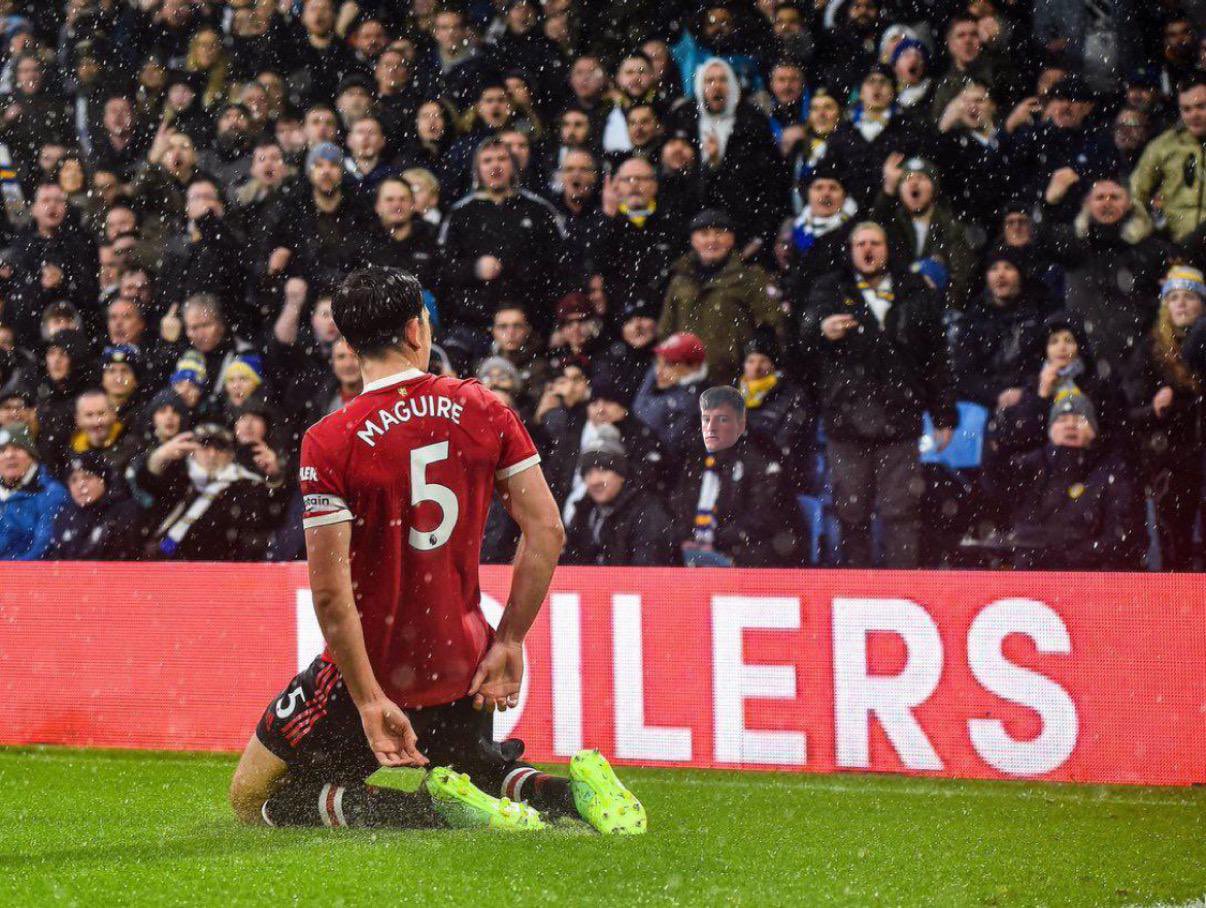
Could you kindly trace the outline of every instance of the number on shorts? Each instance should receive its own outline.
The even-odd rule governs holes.
[[[276,704],[275,709],[278,718],[285,719],[292,715],[300,704],[304,701],[304,693],[302,687],[298,686],[293,689],[285,696],[279,699]]]
[[[440,507],[442,516],[439,525],[432,531],[420,531],[411,526],[409,532],[409,544],[418,550],[429,551],[444,545],[451,536],[459,516],[459,503],[454,492],[448,487],[427,481],[426,470],[428,465],[446,460],[449,455],[449,443],[445,441],[412,450],[410,460],[411,484],[411,506],[416,506],[425,501],[432,501]]]

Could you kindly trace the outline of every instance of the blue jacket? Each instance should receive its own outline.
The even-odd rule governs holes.
[[[0,560],[37,560],[43,557],[52,540],[54,519],[59,510],[68,504],[68,494],[64,486],[51,477],[45,466],[39,466],[37,474],[28,484],[11,492],[6,500],[0,501]]]

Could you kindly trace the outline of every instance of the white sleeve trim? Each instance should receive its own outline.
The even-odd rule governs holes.
[[[350,511],[345,509],[329,514],[303,519],[303,527],[306,529],[316,528],[340,522],[352,521],[355,517]]]
[[[509,478],[537,465],[541,462],[541,458],[539,454],[535,454],[510,466],[501,469],[496,472],[496,479],[500,480]]]

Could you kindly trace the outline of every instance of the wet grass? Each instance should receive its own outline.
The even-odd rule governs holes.
[[[234,825],[224,799],[233,757],[48,749],[0,750],[0,784],[8,819],[0,828],[0,904],[375,904],[659,904],[870,904],[1003,905],[1202,904],[1206,893],[1206,790],[966,782],[859,775],[822,776],[624,769],[622,775],[648,807],[652,833],[640,839],[605,839],[588,831],[560,830],[527,836],[479,832],[391,832],[245,829]]]

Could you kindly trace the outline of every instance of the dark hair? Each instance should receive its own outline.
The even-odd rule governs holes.
[[[736,388],[729,386],[713,386],[704,391],[700,398],[700,411],[715,409],[722,406],[732,409],[738,418],[745,418],[746,404],[743,395]]]
[[[969,13],[965,12],[958,12],[948,21],[944,30],[944,35],[948,37],[956,26],[962,24],[969,24],[978,25],[978,19]]]
[[[400,269],[378,266],[372,266],[352,272],[339,286],[333,297],[332,316],[340,332],[360,356],[374,356],[401,343],[405,327],[412,319],[421,317],[423,306],[421,284],[415,276]]]
[[[1198,70],[1178,83],[1177,88],[1178,95],[1192,90],[1197,87],[1206,85],[1206,75]]]

